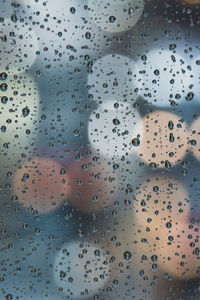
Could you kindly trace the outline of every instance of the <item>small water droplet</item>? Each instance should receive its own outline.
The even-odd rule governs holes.
[[[157,77],[160,73],[158,69],[157,68],[155,71],[154,69],[154,73]]]
[[[134,138],[132,141],[132,145],[136,147],[140,145],[140,142],[139,138]]]
[[[61,174],[62,176],[66,174],[66,172],[64,168],[61,168],[60,172],[60,176]]]
[[[111,23],[115,23],[116,19],[116,17],[114,16],[110,16],[109,19],[110,24]]]
[[[2,104],[6,104],[8,101],[8,97],[4,96],[2,97],[1,98],[1,102]]]
[[[0,73],[0,80],[2,81],[6,81],[8,77],[6,73],[4,72],[2,73]]]
[[[117,119],[113,119],[113,124],[116,125],[120,125],[120,121]]]
[[[22,109],[22,113],[23,117],[27,117],[29,115],[30,111],[31,110],[27,107],[29,106],[27,106]]]
[[[119,166],[118,164],[114,164],[113,167],[114,170],[116,170],[120,167]]]
[[[125,261],[130,262],[131,260],[132,256],[131,252],[127,251],[125,251],[123,255]]]
[[[5,83],[2,83],[0,86],[0,90],[3,92],[7,91],[8,87],[9,86]]]
[[[170,229],[172,226],[173,225],[169,222],[166,223],[166,228]]]
[[[173,130],[174,126],[173,120],[172,122],[171,119],[168,123],[168,128],[171,130]]]
[[[170,133],[169,140],[170,142],[174,142],[175,139],[173,133]]]
[[[73,15],[76,11],[77,10],[73,7],[72,8],[71,6],[70,11]]]
[[[97,249],[94,251],[94,255],[96,256],[100,256],[101,255],[101,251]]]
[[[90,32],[86,32],[85,35],[86,39],[90,39],[91,37],[91,33]]]

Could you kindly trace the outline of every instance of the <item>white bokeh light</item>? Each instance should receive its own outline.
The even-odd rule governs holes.
[[[123,102],[124,100],[129,102],[133,102],[137,99],[137,95],[134,91],[133,74],[138,72],[137,65],[134,61],[129,58],[128,57],[116,54],[109,54],[100,59],[95,62],[92,68],[93,72],[88,74],[88,91],[90,95],[92,95],[94,101],[100,102],[104,105],[113,98],[118,102]]]
[[[149,103],[154,105],[163,107],[170,106],[171,100],[175,100],[179,104],[184,102],[187,97],[191,96],[190,92],[193,92],[193,87],[194,81],[192,77],[192,71],[188,67],[188,63],[179,55],[171,51],[167,50],[154,49],[147,53],[145,62],[141,60],[138,62],[138,66],[139,72],[135,79],[135,85],[138,85],[138,93],[143,99],[148,100]]]
[[[132,143],[132,139],[137,138],[137,136],[142,137],[143,128],[142,127],[142,122],[140,128],[137,128],[137,132],[134,130],[141,118],[138,112],[134,111],[132,107],[122,108],[114,108],[114,104],[111,109],[111,100],[107,108],[104,106],[100,107],[92,112],[88,126],[88,133],[90,144],[93,148],[101,154],[106,157],[115,157],[119,158],[126,153],[130,153],[134,151]]]
[[[16,21],[18,22],[14,22],[10,19],[5,19],[0,25],[0,34],[1,38],[0,51],[1,56],[0,60],[1,70],[8,73],[8,75],[13,75],[27,71],[31,66],[34,62],[37,56],[36,53],[39,49],[38,41],[34,31],[27,23]]]
[[[73,72],[75,67],[77,67],[77,62],[80,58],[80,53],[88,56],[88,48],[94,47],[93,42],[95,34],[99,34],[91,26],[92,21],[88,17],[88,11],[85,7],[84,1],[72,0],[64,1],[66,0],[53,1],[55,0],[41,1],[36,2],[31,0],[28,1],[24,0],[20,0],[21,5],[17,14],[23,18],[25,14],[30,16],[32,22],[32,26],[40,40],[39,39],[40,50],[40,54],[36,63],[37,68],[45,67],[47,58],[50,63],[52,73],[52,66],[54,66],[56,72],[58,69],[58,65],[66,67],[68,72]],[[60,73],[61,68],[59,68]]]
[[[99,27],[105,31],[110,32],[121,32],[126,31],[130,29],[137,23],[141,16],[144,8],[144,4],[143,0],[111,0],[113,1],[105,0],[98,1],[94,0],[88,0],[89,13],[93,22],[95,22]]]
[[[34,139],[37,135],[36,130],[38,118],[40,97],[37,84],[32,76],[26,74],[21,74],[17,76],[9,76],[5,83],[6,83],[8,87],[6,92],[0,91],[0,127],[1,131],[0,140],[2,150],[7,153],[7,160],[16,161],[20,158],[22,153],[26,152],[25,147],[29,151],[36,146],[35,145]]]
[[[62,287],[64,294],[70,296],[70,299],[78,299],[87,298],[92,296],[96,293],[100,292],[109,278],[109,265],[108,261],[106,257],[98,247],[90,244],[86,242],[82,243],[78,242],[73,242],[63,246],[60,250],[56,255],[54,263],[53,274],[54,280],[58,287]]]

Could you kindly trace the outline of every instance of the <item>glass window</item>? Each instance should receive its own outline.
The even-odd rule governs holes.
[[[43,300],[124,300],[179,300],[200,299],[200,232],[200,87],[200,0],[0,0],[0,226],[0,299]]]

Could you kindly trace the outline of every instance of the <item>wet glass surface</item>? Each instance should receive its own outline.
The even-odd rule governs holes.
[[[200,218],[200,68],[200,0],[35,0],[0,0],[0,223],[0,299],[60,300],[64,299],[83,300],[132,300],[177,300],[200,299],[200,244],[199,240]]]

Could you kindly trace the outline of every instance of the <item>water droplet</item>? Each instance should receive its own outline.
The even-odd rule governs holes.
[[[22,113],[23,117],[27,117],[29,115],[30,111],[28,107],[27,106],[22,109]]]
[[[110,16],[109,18],[109,22],[112,23],[114,23],[116,21],[116,17],[114,16]]]
[[[171,119],[168,123],[168,128],[171,130],[173,130],[174,126],[173,120],[172,122]]]
[[[96,256],[100,256],[101,255],[101,251],[97,249],[94,251],[94,255]]]
[[[167,160],[165,162],[165,168],[167,169],[171,169],[171,167],[172,167],[170,162]]]
[[[128,207],[131,205],[131,200],[129,198],[125,198],[127,199],[124,199],[124,205]]]
[[[119,166],[118,164],[114,164],[113,167],[114,170],[116,170],[120,167]]]
[[[174,50],[176,48],[176,44],[170,44],[169,47],[170,50]]]
[[[8,77],[6,73],[4,72],[2,73],[0,73],[0,80],[2,81],[6,81]]]
[[[147,56],[146,55],[142,55],[141,58],[142,61],[146,61],[147,60]]]
[[[8,171],[7,174],[7,176],[9,179],[13,177],[13,173],[10,171]]]
[[[2,97],[1,98],[1,102],[2,104],[6,104],[8,101],[8,97],[4,96]]]
[[[46,119],[46,115],[44,113],[41,117],[42,120],[45,120]]]
[[[128,13],[131,18],[134,14],[135,12],[135,11],[131,6],[128,10]]]
[[[175,139],[173,133],[170,133],[169,140],[170,142],[174,142]]]
[[[114,281],[113,279],[113,283],[116,287],[119,283],[119,282],[116,278]]]
[[[60,172],[60,176],[61,174],[62,176],[66,174],[66,172],[64,168],[61,168]]]
[[[123,255],[125,261],[130,262],[132,257],[132,255],[129,251],[125,251]]]
[[[132,141],[132,145],[136,147],[140,145],[140,142],[139,138],[134,138]]]
[[[91,37],[91,33],[90,32],[86,32],[85,35],[86,39],[90,39]]]
[[[158,259],[157,255],[152,255],[151,257],[151,261],[154,262],[156,262]]]
[[[1,126],[1,130],[2,132],[6,132],[6,126]]]
[[[20,180],[23,182],[24,182],[28,181],[26,180],[29,179],[29,174],[26,173],[22,176],[24,177]]]
[[[73,132],[74,136],[79,136],[79,130],[77,129],[76,128]]]
[[[194,97],[194,93],[193,92],[189,92],[185,98],[187,101],[191,101]]]
[[[120,125],[120,121],[117,119],[113,119],[113,124],[116,125]]]
[[[154,72],[154,73],[157,77],[160,73],[158,69],[157,68]]]
[[[16,14],[14,14],[11,16],[11,20],[14,22],[17,22],[17,18]]]
[[[166,223],[166,228],[170,229],[172,226],[173,225],[169,222]]]
[[[39,235],[40,233],[41,232],[39,228],[35,228],[34,231],[36,235]]]
[[[73,15],[76,11],[77,10],[73,7],[72,8],[71,6],[70,11]]]
[[[2,83],[0,86],[0,90],[3,92],[7,91],[8,85],[6,83]]]

